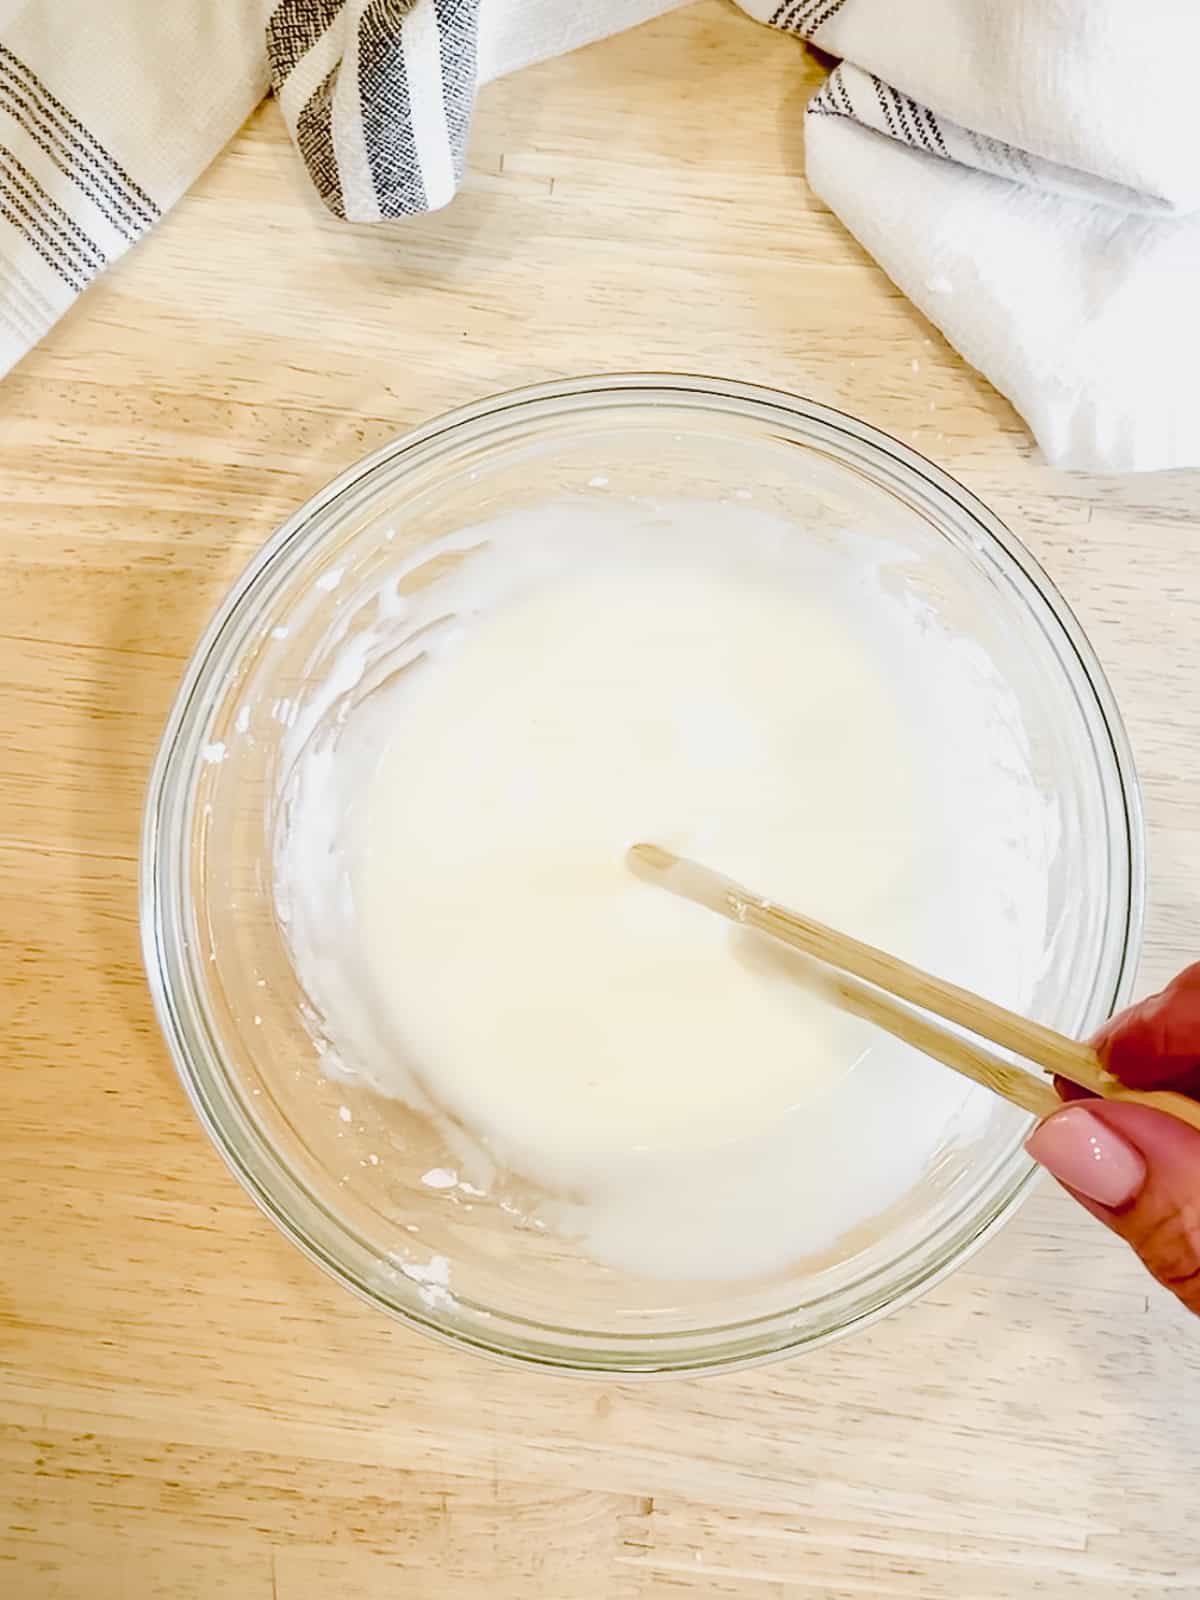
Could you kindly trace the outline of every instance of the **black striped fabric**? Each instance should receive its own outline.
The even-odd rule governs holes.
[[[769,18],[770,25],[809,39],[843,7],[847,0],[785,0]]]
[[[477,66],[477,39],[479,0],[434,0],[439,33],[443,43],[443,88],[447,126],[452,149],[456,176],[462,179],[476,88]]]
[[[345,217],[345,209],[340,176],[333,139],[332,100],[339,71],[335,68],[330,71],[305,103],[298,116],[296,130],[296,145],[318,195],[335,216]]]
[[[154,223],[160,215],[158,206],[71,111],[48,90],[31,68],[0,41],[0,108],[8,112],[27,132],[54,165],[126,238],[132,240]]]
[[[284,100],[300,72],[308,98],[289,110],[296,142],[318,193],[335,215],[409,217],[446,202],[463,173],[476,88],[479,0],[277,0],[267,22],[266,39],[273,88]],[[315,61],[329,67],[319,83],[307,86]]]
[[[66,210],[59,205],[39,181],[7,146],[0,142],[0,207],[5,218],[22,233],[46,263],[77,293],[108,263],[105,254],[83,231]]]
[[[344,0],[281,0],[267,21],[266,40],[274,87],[278,89],[300,61],[337,19],[343,8]]]
[[[808,103],[808,115],[845,117],[859,122],[898,141],[944,160],[951,160],[937,117],[926,107],[874,76],[851,69],[861,91],[864,83],[870,86],[867,93],[873,104],[856,104],[848,71],[840,65],[832,71],[819,91]]]
[[[125,171],[98,139],[46,86],[31,67],[0,41],[0,107],[50,163],[125,240],[132,241],[156,221],[160,211],[143,188]],[[77,293],[108,265],[108,255],[8,144],[0,143],[0,216],[14,228],[63,283]]]
[[[402,217],[421,213],[429,209],[412,125],[408,73],[397,13],[409,7],[397,5],[397,0],[371,0],[361,16],[358,41],[359,91],[367,158],[381,216]]]

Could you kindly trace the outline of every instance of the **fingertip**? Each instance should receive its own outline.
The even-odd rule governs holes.
[[[1036,1161],[1073,1192],[1113,1211],[1134,1203],[1147,1180],[1147,1163],[1138,1148],[1093,1111],[1091,1104],[1073,1103],[1047,1117],[1027,1140],[1026,1149]]]

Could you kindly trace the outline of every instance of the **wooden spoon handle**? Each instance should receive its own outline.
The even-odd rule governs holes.
[[[1138,1091],[1127,1088],[1103,1066],[1093,1048],[803,915],[777,906],[706,867],[652,844],[639,842],[629,850],[630,865],[640,875],[743,926],[759,931],[888,995],[982,1037],[1103,1098],[1148,1105],[1200,1129],[1200,1103],[1173,1091]],[[1062,1104],[1050,1086],[905,1010],[890,1006],[880,994],[854,986],[853,991],[837,991],[838,1002],[1025,1108],[1043,1115]],[[1029,1083],[1046,1092],[1035,1094]]]

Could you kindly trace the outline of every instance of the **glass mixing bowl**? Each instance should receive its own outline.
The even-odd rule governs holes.
[[[144,829],[141,897],[145,959],[159,1019],[181,1078],[205,1127],[248,1192],[298,1246],[360,1296],[431,1334],[480,1351],[544,1367],[622,1373],[710,1371],[778,1356],[842,1335],[910,1299],[961,1261],[1018,1203],[1034,1170],[1021,1147],[1030,1119],[997,1099],[982,1133],[949,1149],[905,1204],[822,1256],[765,1279],[673,1284],[592,1262],[569,1240],[530,1224],[517,1207],[441,1180],[455,1162],[432,1123],[411,1108],[321,1070],[323,1041],[289,958],[273,895],[272,857],[283,730],[308,711],[331,621],[424,543],[506,512],[569,495],[746,499],[787,519],[800,539],[874,528],[904,551],[903,580],[941,614],[972,618],[972,641],[988,653],[1018,699],[1041,783],[1057,793],[1064,825],[1049,895],[1059,927],[1042,952],[1034,1015],[1072,1034],[1087,1033],[1128,997],[1139,947],[1144,843],[1137,782],[1121,721],[1094,654],[1068,608],[1018,541],[972,495],[908,447],[832,409],[759,388],[704,378],[642,375],[561,382],[493,398],[426,425],[353,467],[315,497],[267,542],[222,605],[193,656],[170,718],[151,779]]]

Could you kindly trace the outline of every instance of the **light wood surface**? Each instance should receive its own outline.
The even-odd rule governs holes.
[[[989,502],[1046,565],[1091,634],[1124,708],[1146,789],[1153,871],[1143,988],[1200,952],[1200,479],[1193,473],[1111,480],[1064,476],[1041,464],[1011,409],[948,349],[805,189],[801,109],[820,72],[795,44],[710,1],[484,93],[469,183],[453,209],[403,228],[353,229],[327,219],[308,193],[273,104],[264,107],[158,232],[98,285],[0,389],[0,1045],[0,1595],[25,1600],[663,1600],[682,1595],[727,1600],[1131,1600],[1200,1594],[1200,1341],[1195,1327],[1092,1220],[1047,1186],[991,1245],[915,1306],[852,1340],[790,1364],[710,1381],[618,1385],[511,1372],[424,1341],[353,1301],[291,1248],[237,1188],[194,1120],[158,1039],[138,959],[136,885],[139,808],[154,743],[193,639],[226,586],[271,528],[332,474],[418,419],[508,385],[592,369],[692,368],[777,384],[854,412],[923,449]]]

